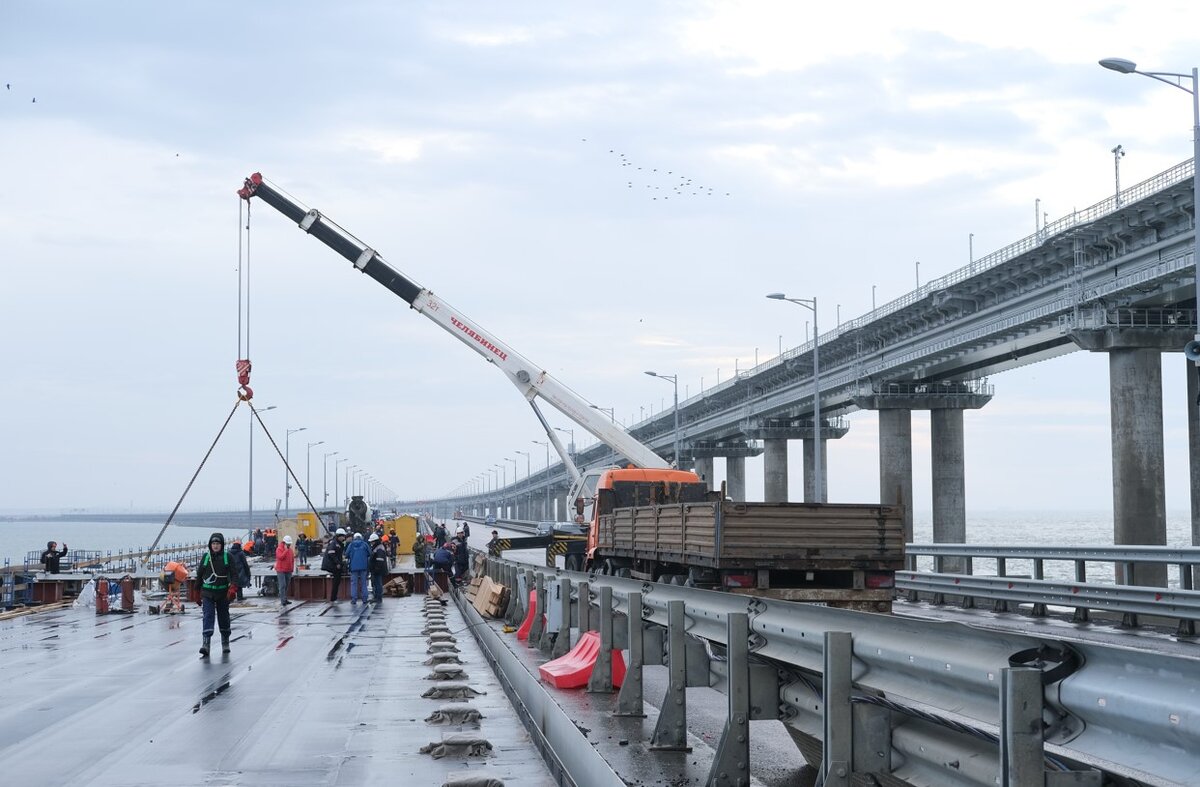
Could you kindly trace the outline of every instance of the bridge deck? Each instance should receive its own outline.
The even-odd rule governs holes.
[[[379,608],[352,607],[349,603],[295,602],[285,614],[273,600],[257,598],[234,606],[232,654],[199,659],[200,611],[191,604],[182,616],[148,616],[141,601],[135,614],[98,616],[90,609],[66,608],[0,622],[0,680],[5,685],[0,713],[0,757],[8,784],[64,782],[84,785],[240,784],[281,785],[441,784],[452,774],[490,773],[510,784],[551,785],[552,781],[453,604],[447,606],[446,621],[457,638],[471,686],[487,694],[470,701],[485,717],[478,729],[429,726],[423,719],[447,701],[420,697],[430,686],[422,595],[402,599],[386,598]],[[457,732],[477,732],[494,746],[490,758],[433,758],[417,749]]]

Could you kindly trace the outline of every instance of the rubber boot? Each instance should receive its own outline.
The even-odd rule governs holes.
[[[199,652],[202,657],[208,657],[210,652],[211,639],[211,635],[204,635],[201,647],[200,646]]]
[[[230,632],[221,632],[222,653],[226,653],[226,654],[230,652]]]

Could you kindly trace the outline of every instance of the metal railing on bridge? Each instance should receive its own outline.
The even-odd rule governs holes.
[[[1032,616],[1045,617],[1051,606],[1072,609],[1074,622],[1087,622],[1093,610],[1119,614],[1123,625],[1137,626],[1140,614],[1177,621],[1179,636],[1193,636],[1200,616],[1200,592],[1194,591],[1194,576],[1200,564],[1200,548],[1181,548],[1162,546],[1000,546],[949,544],[910,544],[906,546],[907,571],[897,573],[896,586],[915,602],[921,593],[929,594],[935,604],[945,604],[947,595],[957,597],[964,608],[974,608],[980,598],[991,601],[995,612],[1007,612],[1011,605],[1029,605]],[[1168,567],[1168,587],[1138,585],[1139,566],[1156,565]],[[1109,581],[1089,581],[1089,564],[1107,565]],[[1047,563],[1051,563],[1053,576],[1047,580]],[[1069,576],[1061,570],[1063,564],[1069,565]],[[979,568],[993,574],[975,574]]]

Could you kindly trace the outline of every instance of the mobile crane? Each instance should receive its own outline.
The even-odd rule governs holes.
[[[693,472],[674,468],[549,374],[438,297],[386,263],[376,252],[315,210],[301,206],[255,173],[245,180],[238,194],[245,201],[257,196],[353,264],[503,372],[530,405],[573,481],[567,498],[574,503],[576,523],[588,525],[587,568],[652,581],[667,581],[877,611],[889,610],[894,571],[903,567],[903,507],[866,504],[745,503],[726,500]],[[629,461],[631,466],[578,469],[537,405],[539,397]]]
[[[349,261],[362,273],[369,276],[405,301],[411,308],[432,321],[499,369],[518,390],[530,405],[572,480],[568,500],[583,501],[583,507],[576,506],[576,521],[589,522],[595,491],[605,468],[597,468],[581,473],[538,407],[537,399],[542,399],[638,468],[648,471],[668,471],[670,466],[662,457],[635,439],[543,369],[526,358],[426,288],[422,287],[392,267],[374,250],[313,209],[307,209],[265,181],[259,172],[247,177],[237,195],[245,200],[257,197],[296,223],[300,229],[319,240]],[[683,471],[689,481],[701,482],[694,473]]]

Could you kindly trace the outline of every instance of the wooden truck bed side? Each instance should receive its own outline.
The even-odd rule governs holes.
[[[863,504],[741,503],[722,501],[618,509],[600,518],[599,551],[608,554],[719,568],[862,568],[903,569],[903,515],[901,507]]]

